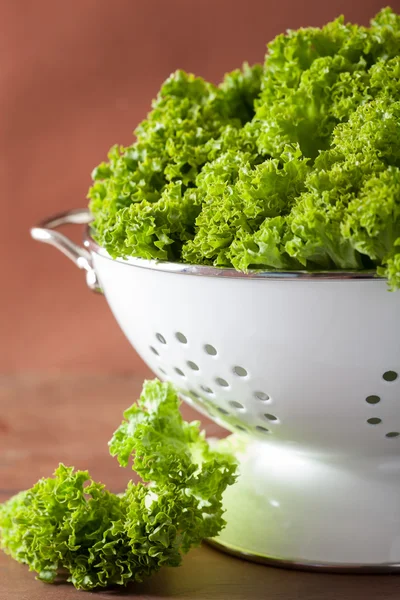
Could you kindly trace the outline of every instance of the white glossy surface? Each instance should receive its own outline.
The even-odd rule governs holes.
[[[94,254],[94,265],[110,306],[123,331],[141,356],[160,377],[167,377],[183,390],[197,392],[208,408],[233,430],[235,424],[242,424],[252,436],[269,437],[284,443],[329,452],[393,455],[400,456],[400,438],[385,438],[387,432],[400,432],[400,376],[393,382],[384,381],[383,374],[388,371],[400,372],[400,294],[388,293],[385,281],[290,281],[223,279],[159,272],[118,263]],[[233,371],[235,365],[246,369],[248,375],[242,378]],[[208,343],[218,351],[213,357],[204,350]],[[365,399],[377,395],[381,400],[376,404],[370,404]],[[257,398],[257,391],[269,395],[269,400],[263,401]],[[176,337],[177,332],[184,334],[188,343],[181,343]],[[383,421],[375,426],[366,421],[377,417]],[[269,434],[258,431],[257,426],[268,428]],[[225,415],[215,411],[217,407],[230,413]],[[167,343],[160,343],[157,334],[161,334]],[[264,414],[278,417],[273,422]],[[199,367],[193,371],[188,361]],[[201,386],[208,388],[213,392],[208,394]],[[219,378],[229,385],[223,387]]]
[[[241,426],[251,443],[243,459],[241,480],[226,495],[228,525],[221,537],[221,541],[250,552],[284,559],[351,564],[400,562],[400,437],[385,437],[389,433],[400,433],[400,292],[390,294],[383,280],[309,280],[237,279],[183,275],[136,267],[93,254],[94,267],[112,311],[125,334],[143,359],[159,377],[173,381],[188,400],[232,431]],[[382,376],[389,371],[399,374],[393,381],[386,381]],[[207,344],[217,351],[213,356],[206,352]]]
[[[241,475],[236,485],[226,491],[224,501],[227,524],[217,541],[239,551],[290,561],[332,566],[385,565],[400,564],[400,462],[396,459],[377,460],[342,457],[328,461],[318,455],[292,451],[274,444],[252,441],[240,456],[241,462]]]

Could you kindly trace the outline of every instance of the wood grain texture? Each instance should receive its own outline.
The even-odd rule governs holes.
[[[116,492],[124,489],[130,473],[119,467],[116,460],[109,456],[107,443],[116,427],[120,424],[124,410],[130,406],[140,394],[143,382],[142,377],[87,375],[25,375],[0,377],[0,489],[3,494],[16,491],[32,485],[39,478],[51,475],[59,462],[89,471],[95,480],[103,481],[109,488]],[[203,417],[203,424],[211,436],[222,432],[221,428]],[[198,414],[185,404],[181,409],[188,419],[198,418]]]
[[[93,477],[105,482],[114,492],[123,489],[129,474],[117,466],[115,460],[108,456],[107,441],[120,421],[122,412],[140,393],[142,382],[136,377],[84,376],[52,375],[48,376],[32,375],[0,378],[0,502],[15,492],[32,485],[39,477],[50,475],[59,460],[80,468],[89,469]],[[396,575],[354,576],[307,573],[270,568],[229,557],[205,545],[187,554],[181,568],[164,570],[143,584],[132,586],[125,590],[110,590],[96,593],[97,598],[111,599],[119,597],[146,600],[169,598],[179,600],[369,600],[398,600],[400,592],[400,580]],[[0,600],[66,600],[91,597],[67,584],[47,585],[36,581],[26,568],[0,553]],[[224,433],[214,424],[202,418],[209,435],[220,435]],[[183,411],[186,419],[198,418],[198,414],[185,405]]]
[[[123,591],[113,590],[97,592],[95,597],[110,600],[120,597],[141,600],[172,599],[183,600],[397,600],[399,596],[399,581],[397,576],[353,576],[306,573],[269,568],[226,556],[206,546],[187,554],[181,567],[165,569],[151,578],[148,582],[130,587]],[[5,557],[0,557],[0,600],[62,600],[83,599],[90,596],[65,584],[51,586],[35,581],[33,575],[23,567]]]

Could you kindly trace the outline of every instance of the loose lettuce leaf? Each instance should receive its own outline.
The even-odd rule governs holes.
[[[179,399],[172,385],[155,380],[145,382],[140,400],[125,412],[125,420],[115,433],[110,443],[110,451],[124,467],[131,461],[144,483],[129,483],[124,494],[116,495],[108,492],[103,484],[94,482],[87,471],[78,471],[60,464],[52,478],[42,479],[28,491],[22,492],[0,506],[0,546],[17,561],[28,564],[40,580],[51,584],[64,572],[76,588],[88,590],[139,581],[165,566],[178,566],[186,552],[205,538],[217,535],[224,525],[221,493],[235,481],[236,464],[232,456],[209,448],[198,422],[186,423],[179,413]]]
[[[54,474],[54,478],[42,479],[31,489],[16,496],[0,508],[0,535],[2,548],[19,562],[28,564],[31,570],[36,571],[40,580],[49,583],[54,582],[61,569],[65,569],[71,582],[79,589],[89,589],[114,584],[124,584],[131,580],[140,580],[140,573],[130,552],[129,541],[124,531],[127,507],[126,500],[108,492],[102,484],[93,482],[87,472],[74,470],[61,464]]]

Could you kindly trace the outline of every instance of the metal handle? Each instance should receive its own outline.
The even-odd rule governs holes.
[[[59,227],[68,224],[88,224],[92,219],[92,215],[88,209],[72,209],[44,220],[30,230],[32,238],[38,241],[49,244],[55,247],[75,263],[79,268],[86,270],[86,281],[88,286],[92,291],[101,292],[97,276],[93,267],[90,253],[84,248],[76,244],[64,235],[54,230]]]

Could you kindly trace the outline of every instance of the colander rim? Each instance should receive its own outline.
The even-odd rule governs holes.
[[[349,280],[358,280],[381,281],[385,279],[377,275],[375,270],[370,270],[358,271],[354,270],[318,271],[280,271],[276,270],[264,271],[251,271],[246,273],[238,271],[233,268],[223,268],[211,266],[153,260],[134,257],[128,257],[124,258],[120,257],[115,258],[111,257],[107,250],[98,244],[93,238],[91,234],[91,229],[90,224],[85,228],[84,241],[85,248],[91,252],[115,262],[121,263],[127,266],[131,266],[158,271],[196,276],[217,277],[244,279],[259,279],[263,280],[267,279],[280,280],[332,280],[336,281]]]

